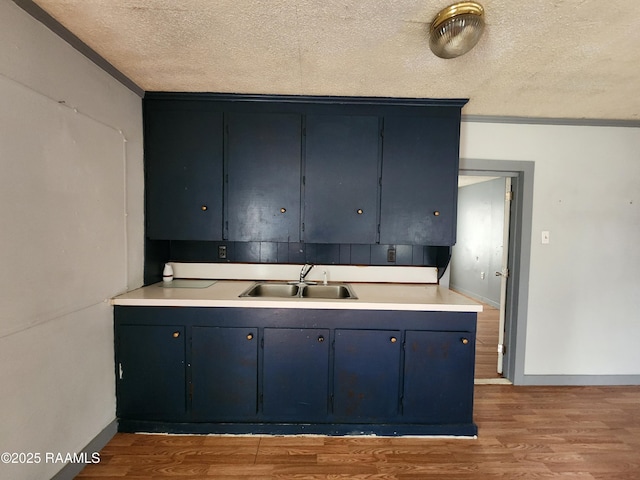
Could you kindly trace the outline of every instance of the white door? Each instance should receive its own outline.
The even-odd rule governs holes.
[[[497,349],[498,353],[497,366],[497,373],[503,374],[503,363],[505,351],[504,341],[505,331],[506,298],[507,284],[509,277],[508,261],[509,247],[510,213],[513,194],[511,184],[511,177],[505,177],[505,197],[504,212],[502,262],[500,271],[495,272],[496,276],[501,276],[500,297],[500,305]]]

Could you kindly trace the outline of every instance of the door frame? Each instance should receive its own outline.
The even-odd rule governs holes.
[[[510,215],[509,250],[508,265],[510,276],[507,286],[505,313],[505,341],[506,349],[503,366],[503,376],[515,385],[524,384],[524,364],[526,344],[526,335],[531,248],[532,231],[533,185],[535,163],[531,161],[491,160],[480,159],[460,158],[460,174],[505,177],[511,177],[513,196]]]
[[[505,343],[504,337],[506,330],[506,293],[508,286],[510,273],[508,264],[509,256],[509,240],[511,232],[511,226],[510,221],[513,192],[512,183],[512,177],[502,177],[504,181],[504,188],[503,203],[504,207],[503,220],[503,249],[500,267],[500,271],[494,273],[500,276],[500,301],[499,320],[498,341],[497,352],[498,350],[497,369],[497,373],[504,376],[504,355],[505,351],[504,347]]]

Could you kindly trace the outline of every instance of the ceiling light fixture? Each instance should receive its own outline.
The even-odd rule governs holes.
[[[484,30],[484,8],[477,2],[459,2],[445,8],[438,13],[431,24],[429,33],[430,41],[430,47],[434,54],[442,58],[455,58],[468,52],[477,44]]]

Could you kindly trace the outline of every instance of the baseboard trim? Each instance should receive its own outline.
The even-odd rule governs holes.
[[[512,385],[511,381],[505,378],[490,378],[486,379],[478,378],[479,379],[474,379],[474,385]]]
[[[108,425],[78,453],[82,454],[86,454],[87,458],[92,458],[92,454],[99,451],[114,437],[118,430],[118,423],[117,419],[115,419]],[[52,480],[73,480],[84,468],[87,465],[83,463],[67,463],[54,477],[53,475]]]
[[[201,435],[310,435],[335,436],[376,436],[385,437],[416,436],[473,437],[477,436],[477,426],[469,419],[461,419],[462,423],[448,423],[444,424],[428,423],[391,423],[379,424],[313,423],[208,423],[189,423],[135,420],[119,419],[119,432],[126,433]]]
[[[640,385],[640,375],[525,375],[517,385],[532,386],[621,386]]]
[[[519,386],[633,386],[640,385],[640,375],[606,375],[602,376],[598,375],[525,375],[523,382],[516,384]],[[491,378],[485,379],[481,378],[477,378],[473,380],[475,385],[493,385],[497,384],[504,385],[514,385],[511,381],[505,378]]]

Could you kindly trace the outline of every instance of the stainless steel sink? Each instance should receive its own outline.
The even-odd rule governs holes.
[[[304,298],[314,298],[337,299],[353,299],[357,298],[349,286],[345,284],[331,284],[329,285],[307,285],[302,288],[301,296]]]
[[[242,297],[296,297],[299,292],[299,286],[295,284],[277,283],[256,283],[240,295]]]
[[[274,282],[257,282],[241,294],[240,297],[259,297],[282,298],[295,298],[334,299],[358,299],[348,284],[335,284],[321,285],[297,284]]]

